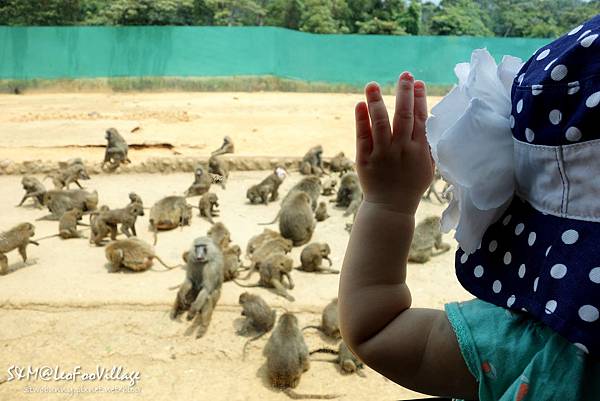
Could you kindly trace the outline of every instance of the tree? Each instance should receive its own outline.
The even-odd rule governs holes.
[[[300,30],[307,32],[328,34],[335,33],[347,33],[351,30],[344,24],[344,19],[347,15],[349,11],[345,0],[304,0],[304,9],[302,13],[300,24]]]
[[[268,3],[265,21],[266,25],[285,27],[285,28],[297,30],[300,28],[301,19],[305,6],[303,1],[299,0],[273,0]]]
[[[235,26],[258,26],[263,25],[263,21],[265,16],[265,10],[261,3],[254,0],[205,0],[208,8],[212,12],[214,25]]]
[[[485,36],[493,36],[493,32],[488,27],[490,24],[489,17],[483,13],[479,5],[472,0],[445,0],[441,3],[439,12],[431,19],[430,31],[436,35],[456,35]]]
[[[0,3],[0,25],[18,25],[47,26],[76,25],[81,19],[81,8],[79,0],[2,0]]]
[[[113,0],[108,3],[100,14],[96,17],[92,17],[87,21],[94,24],[103,25],[187,25],[193,23],[194,0]]]

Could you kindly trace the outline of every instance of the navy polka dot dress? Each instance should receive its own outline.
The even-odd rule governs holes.
[[[584,351],[596,357],[600,356],[600,38],[600,16],[596,16],[548,45],[541,48],[524,64],[514,81],[511,94],[512,106],[510,122],[515,144],[516,196],[502,217],[488,228],[477,250],[470,255],[458,249],[456,256],[456,273],[461,284],[478,298],[506,308],[527,312],[559,333]]]

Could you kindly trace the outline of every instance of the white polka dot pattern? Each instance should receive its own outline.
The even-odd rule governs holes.
[[[551,72],[551,78],[555,81],[559,81],[563,79],[567,76],[568,72],[568,70],[566,66],[562,64],[561,64],[554,67]]]
[[[592,44],[598,36],[598,34],[595,34],[587,36],[583,39],[582,39],[580,43],[581,45],[582,46],[586,48],[591,46]]]
[[[550,314],[554,313],[557,307],[557,303],[555,300],[551,300],[547,302],[545,306],[545,312],[546,314]]]
[[[482,277],[484,273],[484,269],[483,266],[479,265],[475,267],[474,272],[475,277],[480,278]]]
[[[517,113],[521,113],[521,112],[523,109],[523,101],[522,99],[517,102],[516,109]]]
[[[493,284],[492,289],[494,293],[498,293],[500,292],[502,288],[502,284],[499,280],[495,280]]]
[[[531,86],[532,91],[532,95],[536,96],[542,93],[543,91],[543,85],[539,84],[535,84]]]
[[[587,98],[586,103],[585,103],[588,108],[592,108],[597,106],[600,102],[600,91],[594,93],[590,96]]]
[[[599,315],[599,310],[595,307],[591,305],[585,305],[580,308],[578,313],[580,318],[584,321],[587,322],[594,322],[598,320],[600,313]]]
[[[566,230],[562,235],[561,238],[564,244],[571,245],[577,242],[579,238],[579,233],[575,230]]]
[[[503,258],[503,261],[505,265],[509,265],[511,263],[512,259],[512,254],[510,252],[506,252]]]
[[[508,307],[512,307],[514,304],[516,300],[516,299],[515,295],[511,295],[508,299],[507,301],[507,305]]]
[[[528,142],[533,142],[533,141],[535,138],[535,134],[531,129],[527,128],[526,128],[525,132],[526,138]]]
[[[493,240],[490,243],[488,248],[489,252],[495,252],[498,246],[498,245],[497,241]]]
[[[562,119],[562,112],[561,114],[560,110],[554,109],[556,110],[552,110],[549,114],[549,118],[550,122],[554,125],[558,125]]]
[[[576,127],[569,127],[566,131],[565,135],[568,140],[574,142],[578,141],[581,139],[582,135],[581,131]]]
[[[600,267],[595,267],[597,268],[594,268],[590,271],[589,276],[590,279],[593,283],[600,284]]]
[[[531,232],[528,237],[528,244],[529,246],[533,246],[536,240],[537,236],[535,232]]]
[[[556,264],[551,268],[550,273],[551,276],[556,279],[560,279],[564,278],[567,273],[567,267],[563,264]]]
[[[523,264],[521,264],[519,268],[518,273],[519,277],[522,278],[525,276],[526,270],[526,266]]]

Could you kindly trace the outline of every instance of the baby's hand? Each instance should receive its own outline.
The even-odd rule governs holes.
[[[356,105],[356,158],[357,170],[364,194],[365,201],[378,204],[382,206],[401,213],[414,214],[422,195],[433,179],[434,165],[425,133],[425,123],[427,116],[426,91],[423,81],[415,81],[411,74],[404,71],[398,82],[393,126],[390,127],[389,117],[377,84],[371,83],[365,88],[367,103],[361,102]]]

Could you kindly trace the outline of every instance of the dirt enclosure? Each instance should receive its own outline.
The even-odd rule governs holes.
[[[238,295],[246,290],[226,282],[207,334],[200,340],[186,334],[187,321],[170,321],[168,312],[176,293],[168,288],[182,282],[184,270],[108,273],[103,249],[90,245],[86,239],[61,240],[53,237],[27,249],[33,264],[24,266],[16,252],[8,253],[10,273],[0,278],[0,379],[6,377],[11,366],[39,368],[46,366],[70,372],[79,365],[84,373],[114,366],[141,373],[136,385],[130,387],[128,381],[15,380],[0,384],[0,400],[47,399],[72,399],[75,392],[83,400],[286,400],[288,396],[269,387],[261,351],[268,335],[250,345],[247,359],[242,362],[242,348],[246,339],[234,333],[241,323]],[[132,167],[145,165],[152,158],[203,158],[220,145],[223,135],[231,135],[236,145],[235,157],[297,158],[317,142],[323,145],[326,157],[342,151],[353,157],[353,104],[361,98],[356,95],[257,93],[166,94],[50,94],[0,97],[0,135],[4,140],[0,147],[0,172],[18,171],[43,163],[51,164],[73,157],[81,157],[91,166],[102,160],[103,130],[114,125],[131,144],[145,145],[131,150]],[[296,389],[299,393],[340,394],[340,400],[394,400],[420,397],[366,368],[366,377],[342,375],[335,364],[314,361]],[[83,185],[100,193],[100,203],[119,208],[127,204],[130,190],[139,193],[148,207],[163,196],[182,193],[194,179],[190,173],[151,174],[136,171],[95,175]],[[265,171],[233,171],[225,191],[216,185],[212,190],[220,197],[221,220],[231,231],[233,241],[244,249],[249,238],[264,229],[258,223],[273,220],[279,205],[247,205],[244,191],[269,173]],[[301,325],[318,324],[322,308],[337,294],[339,275],[319,275],[294,271],[295,288],[291,292],[297,301],[290,302],[265,289],[252,289],[280,313],[285,309],[296,313]],[[442,307],[445,302],[470,298],[454,278],[452,250],[424,265],[410,264],[408,275],[415,307]],[[0,176],[0,232],[24,220],[36,224],[36,238],[56,233],[57,222],[34,221],[47,213],[32,207],[14,208],[22,195],[19,174]],[[156,251],[166,262],[175,264],[194,238],[205,234],[211,224],[195,215],[190,226],[159,234]],[[318,224],[312,241],[327,241],[332,249],[333,268],[341,268],[348,237],[344,227],[348,221],[342,210],[329,207],[330,218]],[[315,331],[307,330],[304,337],[310,349],[337,346]],[[444,210],[438,203],[423,202],[418,211],[418,219]],[[151,243],[147,214],[137,222],[138,235]],[[294,171],[281,187],[282,194],[302,177]],[[300,248],[294,248],[291,255],[299,265]],[[444,240],[457,247],[448,235]],[[188,200],[196,205],[198,197]]]

